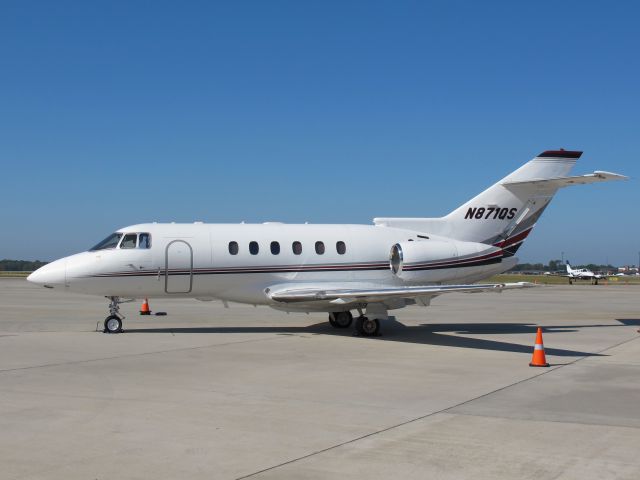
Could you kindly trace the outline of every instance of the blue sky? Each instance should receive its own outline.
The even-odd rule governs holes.
[[[574,262],[637,263],[640,240],[638,213],[640,130],[640,32],[636,24],[640,9],[635,2],[477,2],[439,1],[340,2],[258,1],[215,2],[107,1],[4,1],[0,5],[0,163],[2,172],[0,258],[51,259],[84,250],[118,227],[149,221],[369,223],[374,216],[442,216],[543,150],[561,148],[585,150],[574,172],[615,171],[634,177],[628,182],[577,187],[560,192],[519,254],[522,261],[546,261],[564,254]]]

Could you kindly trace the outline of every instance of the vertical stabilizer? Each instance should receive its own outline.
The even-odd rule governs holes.
[[[567,176],[583,152],[575,151],[555,150],[557,151],[545,151],[483,192],[473,198],[443,218],[450,226],[450,232],[453,237],[462,240],[497,245],[503,247],[507,253],[514,254],[527,236],[560,186],[546,182],[534,182],[540,180],[547,180]]]

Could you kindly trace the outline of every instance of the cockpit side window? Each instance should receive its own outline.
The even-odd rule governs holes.
[[[115,249],[118,244],[120,240],[123,235],[122,233],[113,233],[106,238],[90,249],[90,251],[94,251],[108,249]]]
[[[136,247],[137,235],[138,234],[132,233],[125,235],[120,244],[120,249],[131,249]]]
[[[151,237],[149,233],[140,233],[139,235],[138,248],[144,249],[148,249],[151,248]]]

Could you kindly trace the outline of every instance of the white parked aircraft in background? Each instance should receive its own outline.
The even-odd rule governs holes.
[[[591,280],[593,283],[598,284],[598,280],[602,279],[603,275],[595,273],[585,268],[573,269],[567,260],[566,267],[567,271],[567,275],[571,284],[573,279],[584,280]]]
[[[439,218],[376,218],[373,225],[321,225],[268,223],[262,224],[141,224],[120,229],[88,251],[57,260],[39,269],[28,277],[28,281],[58,290],[105,296],[110,299],[110,314],[105,321],[105,331],[114,333],[122,331],[122,316],[118,309],[122,298],[187,297],[202,300],[219,300],[269,306],[283,311],[328,312],[331,325],[343,329],[352,323],[352,311],[357,311],[356,331],[365,336],[378,334],[381,319],[387,318],[388,311],[415,304],[428,306],[432,298],[446,293],[492,291],[526,287],[531,284],[475,284],[471,283],[511,269],[517,262],[515,254],[558,189],[567,186],[627,178],[621,175],[599,171],[581,176],[566,176],[582,152],[559,150],[544,152],[446,216]]]

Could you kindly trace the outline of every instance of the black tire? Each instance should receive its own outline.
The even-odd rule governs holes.
[[[345,312],[338,312],[333,314],[334,318],[334,322],[332,325],[337,328],[342,328],[342,329],[350,327],[352,323],[353,319],[351,312],[347,311]]]
[[[334,313],[330,313],[329,316],[329,322],[331,326],[335,328],[339,328],[336,322]]]
[[[359,335],[366,336],[378,336],[380,329],[380,323],[378,319],[369,319],[368,317],[360,316],[356,321],[356,330]]]
[[[112,315],[105,319],[104,326],[104,333],[109,333],[113,334],[122,332],[122,321],[118,316]]]

